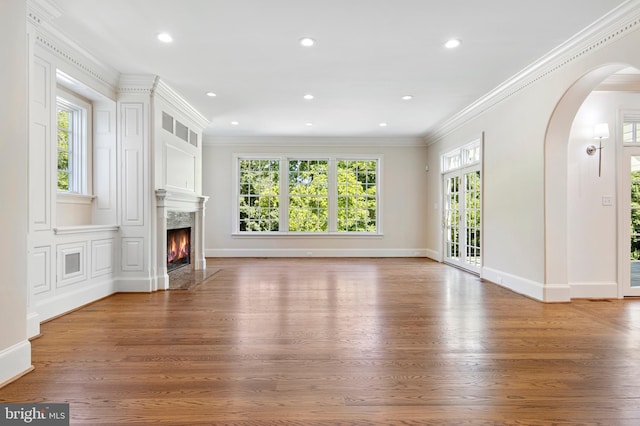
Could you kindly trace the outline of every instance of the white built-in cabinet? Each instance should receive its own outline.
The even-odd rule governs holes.
[[[158,206],[156,192],[160,190],[200,207],[189,208],[203,215],[201,189],[202,130],[208,122],[175,92],[155,76],[127,76],[86,57],[65,41],[47,31],[36,11],[32,11],[28,22],[29,44],[29,111],[28,222],[28,336],[39,335],[39,323],[118,291],[153,291],[167,288],[166,257],[162,243],[166,238],[159,234],[162,217],[159,223]],[[88,165],[91,193],[83,197],[61,197],[57,190],[57,140],[56,95],[61,90],[73,92],[91,102],[92,139]],[[167,116],[172,117],[172,128],[168,131]]]

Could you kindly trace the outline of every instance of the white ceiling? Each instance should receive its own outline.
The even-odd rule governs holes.
[[[624,0],[440,0],[51,0],[63,13],[50,24],[98,58],[123,73],[157,74],[212,122],[204,133],[216,136],[421,136],[620,4]],[[165,30],[175,38],[172,44],[161,44],[155,36]],[[462,46],[450,51],[442,46],[450,38],[461,38]],[[302,48],[297,41],[304,36],[315,38],[316,47]],[[214,99],[204,95],[207,90],[218,94]],[[315,100],[303,100],[306,93],[314,94]],[[415,96],[408,102],[400,98],[407,94]]]

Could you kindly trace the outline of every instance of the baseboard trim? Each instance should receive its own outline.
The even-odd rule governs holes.
[[[31,339],[40,335],[40,325],[41,321],[40,316],[38,312],[32,311],[34,312],[28,312],[27,317],[27,339]]]
[[[443,260],[442,256],[440,251],[429,249],[425,249],[425,253],[426,257],[427,257],[438,262],[442,262]]]
[[[147,293],[152,292],[156,290],[153,279],[148,277],[142,278],[119,278],[116,283],[116,292],[120,292],[127,293],[125,292],[141,293],[139,292]]]
[[[614,282],[593,282],[591,283],[570,283],[570,290],[571,298],[587,298],[618,299],[618,284]]]
[[[321,249],[310,248],[306,249],[205,249],[205,257],[306,257],[428,257],[427,249]]]
[[[35,303],[35,310],[39,316],[38,320],[40,323],[52,318],[73,310],[80,306],[82,306],[115,293],[115,286],[113,280],[107,280],[74,290],[65,292],[50,298],[39,301]]]
[[[31,371],[33,367],[31,364],[31,345],[28,340],[24,340],[1,351],[0,352],[0,388],[16,380]]]
[[[569,302],[571,297],[570,290],[570,286],[565,284],[545,284],[524,278],[502,271],[487,267],[483,267],[482,272],[482,278],[486,280],[515,292],[539,301],[550,303],[565,302]]]

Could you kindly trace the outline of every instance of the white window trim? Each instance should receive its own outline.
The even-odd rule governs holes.
[[[56,107],[56,130],[57,128],[57,110],[59,105],[74,112],[77,118],[73,131],[75,135],[80,135],[80,140],[74,138],[72,150],[73,149],[75,153],[72,164],[70,164],[74,171],[73,176],[69,183],[69,191],[57,191],[58,197],[58,201],[66,203],[81,204],[90,204],[94,197],[92,195],[91,163],[92,153],[92,103],[67,90],[59,86],[57,88]],[[89,197],[88,203],[85,197]]]
[[[478,139],[465,145],[445,153],[441,155],[441,165],[440,163],[441,174],[444,174],[453,171],[466,168],[473,165],[480,163],[482,157],[481,146],[481,139]],[[465,153],[474,148],[478,148],[480,152],[477,160],[469,161],[466,157]],[[446,163],[448,159],[453,158],[458,156],[458,166],[449,168]]]
[[[273,155],[275,154],[243,154],[233,153],[233,168],[232,215],[232,236],[246,238],[284,237],[305,238],[311,237],[316,238],[367,238],[384,236],[383,229],[382,204],[383,196],[383,155],[379,154],[374,155],[366,154],[306,154],[292,153]],[[288,160],[328,160],[329,200],[329,232],[293,232],[288,230],[288,200],[281,199],[279,215],[281,230],[272,232],[256,232],[240,231],[238,201],[240,196],[239,191],[239,160],[278,160],[280,164],[280,197],[285,197],[288,192]],[[376,223],[376,232],[344,232],[336,230],[337,222],[337,174],[335,168],[339,160],[377,161],[376,180],[377,184]]]
[[[634,128],[640,126],[640,110],[636,109],[623,109],[619,111],[620,122],[619,129],[620,142],[621,141],[623,146],[640,146],[640,141],[624,142],[624,124],[628,122],[630,123],[634,123]],[[634,140],[635,138],[635,131],[634,133]]]

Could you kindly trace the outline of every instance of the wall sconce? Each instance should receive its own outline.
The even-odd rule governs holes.
[[[601,175],[601,157],[602,143],[602,139],[608,139],[610,134],[609,133],[609,128],[608,123],[599,123],[594,126],[594,139],[599,139],[599,148],[594,145],[589,145],[586,151],[588,155],[594,155],[598,150],[599,156],[599,178]]]

